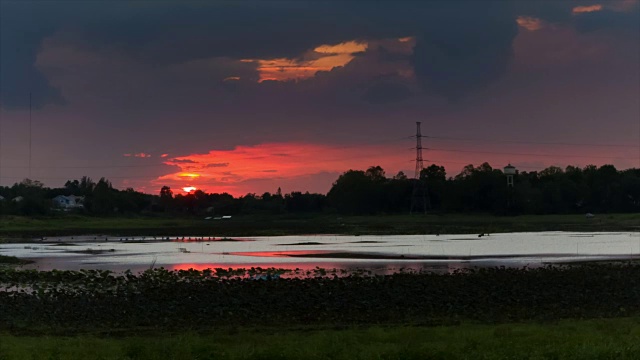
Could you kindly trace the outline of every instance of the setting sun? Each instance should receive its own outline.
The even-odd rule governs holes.
[[[191,173],[181,173],[177,176],[182,177],[184,177],[192,179],[200,177],[200,175],[199,174]]]
[[[197,188],[192,186],[188,186],[190,187],[183,187],[182,190],[187,193],[193,192],[193,191],[197,190]]]

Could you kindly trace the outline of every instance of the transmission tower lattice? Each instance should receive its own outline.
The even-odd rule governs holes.
[[[415,172],[410,213],[414,213],[416,211],[421,211],[426,214],[428,208],[430,208],[430,203],[426,184],[421,177],[421,173],[423,169],[422,145],[421,122],[416,122],[417,127],[416,130],[416,149]]]

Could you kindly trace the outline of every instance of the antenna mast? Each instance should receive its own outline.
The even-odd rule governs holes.
[[[31,179],[32,159],[32,95],[30,91],[29,96],[29,139],[28,168],[28,178]]]

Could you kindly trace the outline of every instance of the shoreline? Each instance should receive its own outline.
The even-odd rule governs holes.
[[[276,215],[272,216],[237,216],[228,220],[215,221],[198,218],[154,217],[120,218],[101,218],[75,215],[43,218],[11,217],[0,218],[0,242],[23,242],[28,239],[36,240],[43,238],[70,236],[98,236],[122,237],[143,236],[240,237],[302,235],[418,235],[508,233],[556,231],[587,232],[613,231],[640,232],[640,214],[605,214],[589,219],[581,215],[532,215],[508,217],[477,214],[340,216],[323,214],[308,214],[303,216]]]
[[[637,261],[640,257],[640,233],[616,232],[583,233],[565,232],[540,232],[536,233],[515,233],[475,235],[464,236],[453,234],[393,236],[326,236],[314,235],[312,239],[298,236],[241,238],[163,237],[154,239],[148,237],[126,238],[107,241],[93,236],[60,238],[0,245],[0,253],[36,261],[35,268],[71,270],[84,268],[109,270],[148,269],[150,263],[175,269],[261,266],[265,264],[285,268],[315,265],[327,268],[352,268],[356,265],[363,268],[394,267],[403,267],[440,270],[444,269],[500,266],[513,267],[537,267],[560,263],[584,262]]]

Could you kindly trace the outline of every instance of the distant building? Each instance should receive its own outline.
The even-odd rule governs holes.
[[[16,203],[20,202],[24,200],[24,197],[20,196],[16,196],[18,197],[14,197],[11,201],[16,202]]]
[[[54,206],[64,209],[68,209],[83,208],[84,198],[83,196],[77,196],[71,195],[69,196],[59,195],[52,199]]]
[[[0,201],[4,201],[6,199],[4,197],[0,195]]]
[[[505,166],[503,171],[507,178],[507,186],[509,187],[513,187],[514,185],[514,177],[517,173],[517,172],[516,168],[509,163],[507,166]]]

